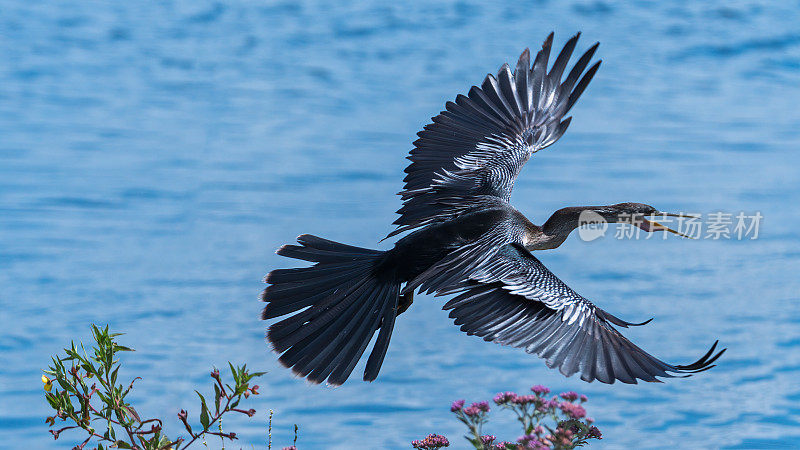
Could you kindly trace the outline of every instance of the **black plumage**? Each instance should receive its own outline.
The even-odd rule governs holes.
[[[412,230],[388,251],[364,249],[308,235],[298,237],[298,244],[281,247],[277,254],[314,263],[312,267],[274,270],[266,277],[264,320],[288,316],[270,325],[267,337],[283,364],[313,382],[344,383],[377,333],[363,376],[368,382],[376,379],[388,348],[396,317],[409,307],[416,291],[455,296],[443,306],[463,331],[492,342],[522,348],[545,359],[547,365],[568,376],[578,373],[584,381],[636,383],[692,374],[709,369],[722,353],[715,343],[706,355],[690,365],[672,365],[653,357],[623,337],[615,327],[639,325],[617,318],[575,292],[546,268],[531,252],[557,248],[579,224],[580,215],[588,210],[612,223],[630,219],[645,231],[672,231],[649,218],[662,213],[648,205],[637,203],[563,208],[553,214],[540,228],[509,204],[515,178],[532,154],[556,142],[566,130],[572,118],[566,116],[597,71],[600,62],[589,65],[598,45],[591,46],[566,73],[568,63],[577,45],[578,35],[568,40],[548,71],[553,34],[549,35],[531,65],[529,50],[524,50],[513,72],[506,63],[495,76],[489,74],[480,87],[472,87],[467,96],[460,95],[420,133],[410,157],[397,227],[389,236]]]

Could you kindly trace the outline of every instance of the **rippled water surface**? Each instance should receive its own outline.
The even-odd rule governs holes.
[[[144,413],[172,418],[181,406],[195,408],[194,385],[208,382],[208,370],[232,360],[269,371],[253,404],[260,414],[252,420],[229,420],[225,426],[258,448],[266,441],[266,410],[276,410],[274,439],[284,445],[299,422],[301,448],[398,448],[430,432],[446,433],[460,446],[462,430],[447,409],[453,398],[484,399],[501,390],[522,390],[535,383],[584,392],[604,434],[600,448],[794,447],[800,437],[800,328],[797,219],[800,182],[800,4],[788,2],[636,2],[621,6],[608,2],[526,2],[505,5],[470,1],[378,4],[363,1],[335,7],[327,2],[32,2],[11,0],[3,3],[0,30],[0,447],[52,448],[38,371],[71,338],[87,340],[89,323],[108,323],[139,351],[127,357],[125,376],[143,375],[134,399]],[[351,382],[338,389],[310,386],[279,367],[264,342],[258,295],[264,273],[286,263],[273,250],[303,232],[370,247],[392,228],[406,155],[418,130],[449,101],[528,46],[537,47],[551,29],[559,45],[578,29],[585,33],[580,49],[599,39],[603,66],[575,110],[571,129],[559,143],[535,156],[518,181],[513,203],[537,223],[561,206],[636,201],[675,211],[763,213],[759,240],[581,241],[574,235],[558,250],[541,254],[541,260],[579,292],[628,320],[655,317],[654,323],[626,334],[659,357],[680,363],[698,357],[716,337],[730,349],[715,370],[690,379],[634,386],[590,384],[549,371],[538,358],[463,335],[440,309],[443,300],[420,296],[398,323],[381,375],[376,383]],[[56,443],[67,449],[78,440],[67,435]],[[177,419],[166,431],[177,434]]]

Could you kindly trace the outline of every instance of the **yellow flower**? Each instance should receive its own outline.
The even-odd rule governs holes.
[[[50,392],[52,388],[52,382],[47,376],[43,375],[42,375],[41,379],[44,384],[44,389],[46,392]]]

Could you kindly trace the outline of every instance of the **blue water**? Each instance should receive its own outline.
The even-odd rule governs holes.
[[[462,429],[447,410],[453,398],[485,399],[500,390],[523,390],[537,382],[590,395],[589,411],[606,435],[598,448],[789,448],[800,438],[800,241],[796,229],[800,184],[800,16],[797,3],[757,2],[525,2],[508,5],[463,1],[370,3],[365,1],[334,7],[327,2],[32,2],[4,1],[0,23],[0,447],[51,448],[39,371],[71,338],[89,340],[89,323],[111,324],[137,352],[126,356],[124,376],[142,375],[134,399],[143,414],[166,417],[170,434],[180,431],[174,416],[182,406],[196,413],[194,385],[209,382],[208,371],[231,360],[270,372],[261,380],[263,394],[250,402],[259,415],[226,421],[225,427],[240,434],[244,448],[265,446],[267,410],[275,409],[274,436],[279,445],[289,442],[293,423],[300,424],[300,448],[399,448],[431,432],[447,433],[460,449]],[[539,256],[559,277],[606,309],[633,321],[655,316],[653,324],[625,333],[656,356],[679,363],[698,357],[716,337],[729,349],[715,370],[689,379],[633,386],[590,384],[549,371],[538,358],[463,335],[440,309],[443,300],[422,296],[399,321],[379,380],[369,385],[357,380],[337,389],[309,385],[278,365],[264,342],[258,297],[266,271],[289,263],[272,252],[303,232],[370,247],[391,229],[406,156],[417,131],[450,100],[529,46],[536,48],[551,29],[559,46],[573,32],[583,30],[582,49],[599,39],[603,67],[575,109],[572,126],[560,143],[536,155],[519,179],[512,202],[537,223],[562,206],[635,201],[674,211],[763,213],[759,240],[582,241],[573,235],[560,249]],[[519,435],[512,423],[500,420],[489,431],[509,439]],[[79,436],[65,434],[54,447],[71,448]]]

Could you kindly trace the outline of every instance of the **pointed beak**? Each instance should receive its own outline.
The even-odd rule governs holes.
[[[688,218],[699,219],[700,217],[692,215],[686,214],[677,214],[673,213],[661,212],[660,211],[652,215],[657,216],[679,217]]]
[[[685,238],[694,239],[693,237],[686,235],[661,224],[653,220],[650,220],[646,218],[642,218],[642,222],[637,226],[641,229],[647,232],[664,231],[672,233]],[[688,218],[697,218],[694,216],[680,214],[666,213],[660,212],[652,215],[655,216],[680,217]]]

